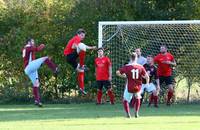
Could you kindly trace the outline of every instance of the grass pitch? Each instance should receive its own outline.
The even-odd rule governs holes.
[[[43,108],[39,108],[33,105],[0,105],[0,130],[200,130],[200,105],[173,105],[169,107],[162,105],[158,108],[151,107],[149,108],[144,104],[141,109],[139,118],[126,119],[122,104],[110,105],[111,104],[100,105],[96,105],[93,103],[87,103],[85,104],[46,104]],[[133,116],[133,110],[132,113]]]

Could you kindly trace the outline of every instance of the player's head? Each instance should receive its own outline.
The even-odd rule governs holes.
[[[137,61],[137,57],[138,57],[137,53],[134,52],[132,53],[130,58],[133,63]]]
[[[103,57],[104,55],[104,50],[101,46],[101,48],[98,48],[97,53],[98,53],[98,57]]]
[[[35,43],[33,38],[29,38],[26,40],[26,44],[34,45]]]
[[[147,63],[149,64],[153,64],[153,56],[152,55],[148,55],[147,58]]]
[[[80,28],[81,29],[78,29],[76,33],[81,39],[82,40],[85,38],[86,32],[84,29]]]
[[[141,48],[137,48],[136,50],[135,48],[135,52],[139,58],[140,55],[141,57]]]
[[[165,53],[167,52],[167,46],[166,45],[162,45],[160,48],[160,52],[164,54]]]

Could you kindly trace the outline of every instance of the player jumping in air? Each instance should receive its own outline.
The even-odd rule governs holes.
[[[104,86],[107,89],[107,93],[110,98],[110,103],[113,104],[114,104],[114,98],[115,98],[113,93],[112,90],[111,86],[112,74],[112,65],[111,61],[108,57],[104,56],[104,50],[103,48],[99,48],[98,51],[98,56],[95,60],[95,70],[96,80],[98,88],[97,93],[97,104],[102,104],[102,96],[103,94],[102,90]]]
[[[86,51],[86,49],[96,49],[96,46],[88,46],[81,42],[85,39],[86,32],[84,31],[86,30],[80,29],[79,28],[75,36],[69,40],[69,41],[64,50],[64,54],[66,57],[67,62],[75,69],[77,70],[78,74],[77,78],[78,80],[78,84],[80,88],[80,90],[83,94],[87,94],[86,93],[84,90],[84,73],[87,69],[87,68],[84,63],[85,59]],[[79,58],[79,65],[77,62],[78,56]]]
[[[124,108],[126,112],[128,118],[132,117],[131,116],[130,111],[129,104],[133,96],[134,96],[136,100],[135,101],[135,115],[136,119],[139,115],[138,115],[140,107],[140,105],[141,93],[140,93],[142,82],[142,78],[144,78],[146,79],[146,83],[149,84],[149,77],[144,67],[136,63],[137,59],[137,54],[135,53],[134,52],[131,56],[131,61],[130,63],[126,65],[121,68],[116,72],[117,76],[127,79],[124,92],[123,98],[123,102]]]
[[[173,86],[172,69],[171,65],[172,66],[176,66],[176,63],[174,57],[171,53],[167,52],[167,47],[164,45],[163,44],[160,48],[160,53],[156,56],[154,58],[154,62],[158,64],[157,72],[160,82],[160,84],[164,83],[165,81],[165,83],[168,87],[167,99],[167,103],[166,103],[168,106],[171,105],[171,100],[173,96],[174,91]]]
[[[35,45],[34,39],[31,38],[27,40],[26,44],[23,48],[22,50],[24,63],[24,69],[25,73],[29,78],[31,81],[33,85],[33,93],[35,101],[35,105],[39,105],[37,106],[42,107],[42,104],[40,100],[39,89],[40,82],[39,84],[38,70],[43,63],[47,65],[53,72],[55,74],[57,74],[58,70],[58,68],[56,64],[54,64],[48,56],[43,57],[36,59],[35,58],[35,53],[43,50],[45,46],[46,45],[42,44],[38,46]]]
[[[154,102],[154,106],[157,107],[158,107],[158,95],[160,90],[160,86],[159,79],[157,75],[157,69],[154,65],[153,57],[152,55],[148,55],[147,58],[147,62],[148,63],[144,64],[144,67],[148,74],[150,78],[150,82],[148,86],[147,85],[145,79],[143,82],[141,91],[142,99],[141,97],[141,102],[142,104],[143,95],[144,97],[144,92],[147,91],[149,93],[151,93],[149,98],[149,102],[148,106],[149,106],[153,103],[151,102]]]

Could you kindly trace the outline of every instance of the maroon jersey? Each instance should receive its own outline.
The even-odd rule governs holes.
[[[30,61],[35,60],[35,52],[39,51],[43,49],[43,47],[41,46],[35,47],[37,46],[26,44],[28,45],[24,46],[23,50],[22,48],[22,53],[24,64],[24,68],[26,68],[26,67]]]
[[[139,92],[141,88],[142,82],[142,77],[145,76],[146,72],[144,67],[138,64],[133,64],[135,65],[128,64],[130,65],[125,65],[125,66],[119,69],[120,73],[122,74],[126,74],[128,87],[128,92],[133,93]]]
[[[153,82],[153,80],[158,79],[157,72],[157,68],[153,65],[145,64],[144,67],[149,76],[150,80],[149,82]],[[146,80],[144,78],[143,80],[143,84],[146,84]]]

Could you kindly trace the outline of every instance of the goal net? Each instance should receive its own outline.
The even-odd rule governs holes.
[[[99,39],[98,46],[101,47],[107,48],[106,53],[112,60],[113,68],[113,84],[115,92],[118,97],[122,96],[124,88],[124,80],[120,78],[116,77],[115,71],[129,61],[129,57],[130,53],[134,51],[137,48],[141,48],[143,57],[145,57],[150,54],[154,56],[159,53],[160,47],[162,45],[167,45],[168,49],[175,57],[176,63],[177,61],[177,66],[174,70],[173,74],[176,81],[184,78],[191,82],[199,82],[200,74],[200,57],[199,59],[200,53],[200,21],[196,20],[197,21],[148,21],[128,22],[130,21],[122,22],[99,22]]]

